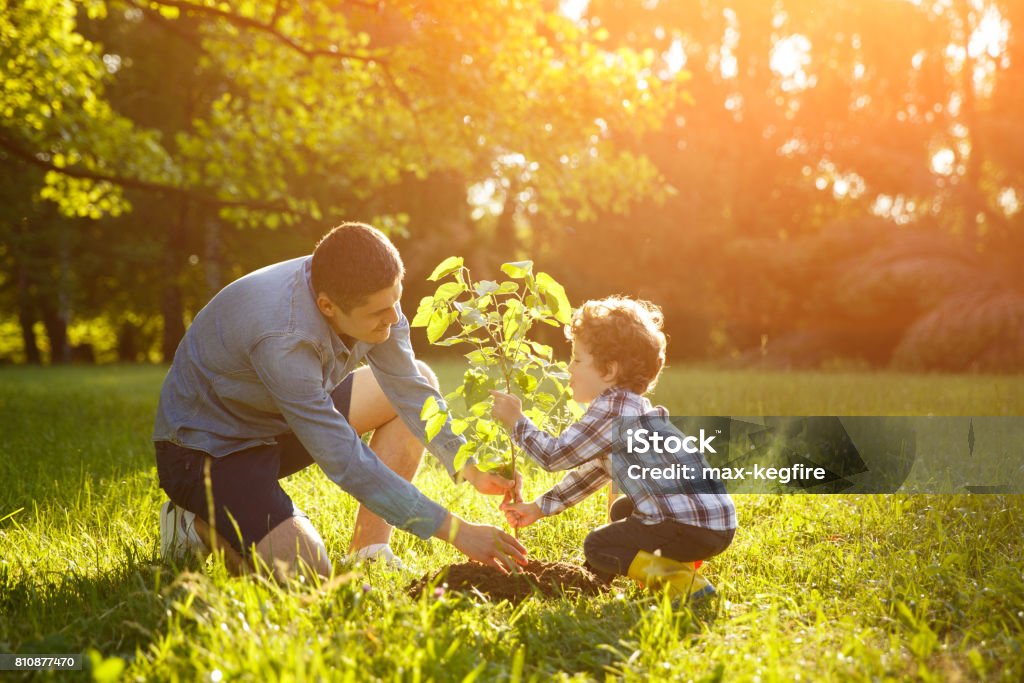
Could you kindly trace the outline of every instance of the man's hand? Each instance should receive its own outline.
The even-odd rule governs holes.
[[[528,526],[534,523],[544,516],[539,506],[536,502],[523,503],[519,502],[515,503],[511,503],[505,502],[500,507],[505,513],[508,524],[514,528],[520,528]]]
[[[505,573],[516,569],[516,564],[523,565],[527,563],[527,549],[512,536],[493,526],[472,524],[450,513],[434,536],[449,542],[470,559],[496,568]]]
[[[494,390],[490,390],[490,394],[492,395],[494,404],[492,411],[494,418],[511,430],[518,420],[523,417],[522,406],[520,399],[514,395]]]
[[[485,472],[481,470],[473,463],[467,463],[460,472],[461,476],[471,484],[481,493],[487,495],[502,495],[505,502],[518,502],[522,500],[521,494],[523,483],[522,473],[516,471],[514,481],[506,478],[494,472]]]

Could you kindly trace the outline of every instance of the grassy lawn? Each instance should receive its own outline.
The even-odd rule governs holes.
[[[624,580],[607,596],[589,599],[528,600],[517,607],[448,594],[411,600],[402,590],[412,577],[380,569],[357,570],[323,586],[298,584],[282,587],[257,577],[230,578],[217,561],[175,569],[157,560],[157,508],[161,501],[149,438],[163,367],[106,367],[57,369],[0,368],[0,653],[93,653],[99,675],[135,680],[589,680],[609,677],[630,680],[1024,680],[1024,501],[1021,496],[737,496],[740,530],[732,547],[705,567],[721,596],[691,611],[636,590]],[[720,372],[680,368],[666,372],[655,398],[679,415],[1024,415],[1021,377],[864,374]],[[312,467],[286,481],[285,487],[320,530],[340,572],[356,504]],[[582,561],[582,538],[603,520],[603,496],[523,531],[522,539],[537,559]],[[496,502],[454,485],[430,463],[416,481],[427,494],[470,519],[499,524]],[[460,560],[453,548],[396,533],[395,550],[422,573]],[[540,493],[553,480],[550,475],[531,473],[526,494]],[[443,364],[438,374],[449,386],[459,367]]]

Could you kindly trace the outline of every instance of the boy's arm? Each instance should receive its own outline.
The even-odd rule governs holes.
[[[609,481],[611,477],[605,464],[605,458],[598,458],[586,463],[580,467],[568,473],[561,481],[540,497],[536,501],[543,515],[548,516],[560,513],[567,508],[577,504],[597,491]]]
[[[559,471],[577,467],[609,452],[612,446],[613,432],[613,420],[622,410],[621,394],[603,395],[595,400],[581,419],[568,427],[556,438],[540,430],[528,418],[523,417],[516,422],[511,431],[512,439],[546,471]]]

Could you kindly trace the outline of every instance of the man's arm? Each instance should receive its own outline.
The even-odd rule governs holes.
[[[446,403],[438,391],[420,374],[410,340],[409,322],[399,308],[399,322],[392,326],[389,339],[372,347],[366,358],[382,390],[410,432],[422,441],[426,442],[425,425],[420,416],[427,398],[434,397],[440,409],[447,412]],[[455,462],[457,452],[465,442],[464,438],[452,432],[450,418],[435,438],[426,444],[428,449],[445,467],[453,478],[457,480]]]
[[[514,568],[514,564],[526,565],[527,561],[527,550],[518,540],[493,526],[472,524],[454,515],[449,515],[442,523],[435,536],[440,539],[450,543],[472,560],[495,567],[504,572]]]
[[[448,517],[447,511],[385,465],[361,439],[335,407],[323,384],[321,361],[313,344],[288,336],[276,336],[264,339],[255,346],[250,354],[253,366],[289,426],[330,479],[387,522],[425,539],[435,535]]]

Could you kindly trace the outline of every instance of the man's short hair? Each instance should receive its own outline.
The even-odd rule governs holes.
[[[653,390],[665,361],[666,338],[663,332],[663,314],[658,306],[648,301],[619,296],[613,296],[604,299],[586,301],[574,314],[572,322],[565,330],[567,338],[575,342],[582,342],[593,357],[598,371],[607,373],[613,362],[619,364],[614,383],[641,395]]]
[[[320,239],[313,252],[311,270],[311,283],[316,294],[325,293],[345,314],[365,303],[371,294],[390,287],[405,274],[404,265],[398,251],[384,233],[366,224],[354,222],[346,222],[334,228]]]

